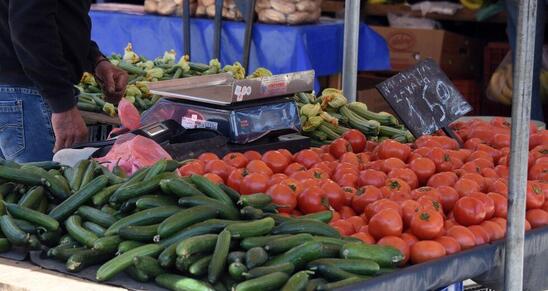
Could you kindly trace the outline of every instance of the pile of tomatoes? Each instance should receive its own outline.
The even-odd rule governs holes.
[[[331,144],[320,148],[311,148],[292,154],[286,150],[268,151],[262,155],[257,152],[229,153],[221,159],[212,153],[202,154],[197,160],[187,163],[179,169],[180,175],[202,174],[217,183],[224,183],[244,195],[263,192],[271,196],[282,214],[297,215],[333,210],[333,220],[329,223],[343,235],[356,237],[367,243],[394,246],[405,255],[405,262],[420,263],[504,238],[506,230],[510,126],[497,118],[489,122],[478,120],[454,124],[454,128],[464,141],[464,149],[456,141],[445,136],[422,136],[413,144],[403,144],[389,139],[378,143],[369,141],[358,130],[350,130]],[[531,129],[531,143],[526,200],[526,229],[548,225],[548,131]]]

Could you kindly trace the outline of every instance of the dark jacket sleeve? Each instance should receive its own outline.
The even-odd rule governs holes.
[[[17,57],[26,75],[37,87],[41,94],[48,102],[53,112],[57,113],[67,111],[75,106],[77,102],[73,85],[70,79],[70,71],[68,63],[64,58],[61,41],[55,19],[58,0],[28,0],[18,1],[9,1],[9,20],[11,37]]]
[[[88,56],[88,61],[91,65],[92,66],[91,69],[94,70],[95,68],[95,64],[96,64],[99,57],[104,56],[96,43],[97,42],[91,41],[90,48]]]

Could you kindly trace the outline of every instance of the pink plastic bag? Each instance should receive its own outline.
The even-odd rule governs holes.
[[[119,102],[118,109],[118,113],[121,122],[123,126],[131,131],[137,129],[141,127],[140,116],[139,112],[135,106],[124,98]]]
[[[117,163],[127,174],[132,174],[141,168],[150,166],[162,159],[171,160],[172,158],[161,146],[151,139],[141,136],[135,136],[129,139],[120,137],[106,156],[97,159],[97,161],[101,163],[111,171]]]

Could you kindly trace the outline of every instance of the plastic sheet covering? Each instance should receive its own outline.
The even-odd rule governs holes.
[[[315,24],[294,26],[280,25],[256,24],[254,28],[250,59],[250,72],[259,67],[265,67],[276,74],[314,69],[317,76],[326,76],[339,73],[342,67],[343,43],[343,23],[339,21],[322,22]],[[166,50],[174,49],[179,53],[183,53],[182,26],[182,19],[178,17],[147,15],[132,15],[120,13],[91,11],[90,15],[93,23],[92,36],[104,54],[122,53],[128,42],[132,43],[136,52],[150,58],[161,57]],[[388,47],[384,39],[363,23],[360,28],[359,55],[358,71],[388,70],[390,68]],[[191,57],[192,61],[207,63],[212,58],[214,25],[213,20],[194,18],[191,21]],[[236,61],[242,61],[243,43],[245,24],[241,22],[224,21],[221,44],[221,63],[230,64]]]
[[[467,279],[471,279],[485,287],[497,290],[503,290],[504,278],[504,240],[499,240],[487,245],[481,246],[430,262],[408,267],[389,274],[352,285],[339,289],[344,291],[359,290],[432,290],[450,285]],[[524,282],[524,290],[548,290],[548,226],[527,232],[525,240]]]

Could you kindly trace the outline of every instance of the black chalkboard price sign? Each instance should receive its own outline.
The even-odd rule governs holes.
[[[436,62],[431,59],[426,59],[408,70],[401,72],[377,85],[377,88],[407,127],[415,137],[434,133],[440,129],[444,129],[451,137],[458,139],[448,127],[449,124],[472,110],[471,105],[465,101],[463,97],[440,68]]]

